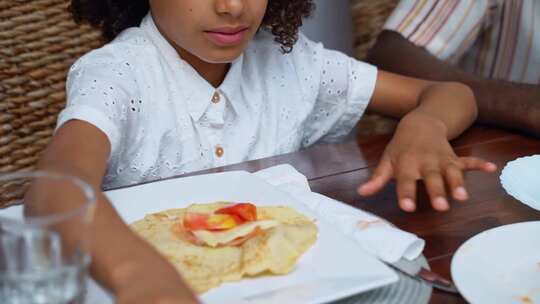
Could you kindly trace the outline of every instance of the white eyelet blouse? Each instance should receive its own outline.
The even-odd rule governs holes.
[[[70,69],[67,82],[67,105],[58,118],[57,128],[72,119],[85,121],[100,129],[110,140],[111,152],[103,185],[104,189],[148,181],[199,170],[295,151],[319,141],[336,141],[348,134],[362,115],[373,93],[377,74],[376,68],[335,51],[324,49],[322,45],[311,41],[301,34],[291,53],[283,54],[271,34],[260,31],[241,56],[233,62],[222,84],[217,89],[203,79],[189,64],[181,59],[175,50],[158,31],[149,13],[139,27],[129,28],[108,44],[81,57]]]

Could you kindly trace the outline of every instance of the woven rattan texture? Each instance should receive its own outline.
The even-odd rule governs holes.
[[[354,41],[356,57],[360,59],[365,59],[368,50],[375,42],[386,20],[397,5],[400,0],[351,0],[351,6],[353,18],[354,32]],[[395,120],[372,114],[368,114],[363,116],[357,127],[357,132],[363,135],[384,134],[393,132],[397,124]]]
[[[354,27],[354,38],[356,57],[360,59],[364,59],[368,50],[375,42],[385,22],[399,2],[399,0],[351,0],[351,5]]]
[[[34,166],[51,137],[58,113],[65,105],[65,80],[67,71],[72,63],[84,53],[103,44],[99,33],[88,26],[80,26],[74,23],[68,10],[68,0],[0,0],[0,172],[28,170]]]

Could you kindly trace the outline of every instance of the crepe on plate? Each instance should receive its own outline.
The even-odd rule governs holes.
[[[200,229],[185,229],[193,214],[199,217],[208,215],[212,218],[216,212],[239,207],[227,201],[207,204],[195,204],[186,208],[172,209],[148,215],[131,225],[132,229],[153,245],[171,261],[191,287],[198,293],[202,293],[225,282],[241,280],[244,276],[254,276],[262,274],[287,274],[293,269],[300,256],[313,245],[317,238],[317,228],[313,221],[291,208],[282,206],[256,207],[256,212],[251,220],[234,223],[231,228],[218,216],[222,225],[220,231]],[[233,214],[233,220],[238,221],[238,214]],[[200,228],[196,223],[189,228]]]

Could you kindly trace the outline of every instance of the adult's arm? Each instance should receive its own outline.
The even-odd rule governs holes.
[[[500,80],[488,79],[477,76],[462,70],[440,60],[421,47],[416,46],[397,32],[384,30],[379,37],[375,45],[368,53],[367,61],[376,65],[381,69],[408,76],[438,81],[452,81],[464,83],[471,87],[475,95],[478,107],[478,123],[522,132],[536,136],[540,136],[540,85],[522,84]]]

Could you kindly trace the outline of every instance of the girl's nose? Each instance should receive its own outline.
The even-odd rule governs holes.
[[[216,12],[220,14],[228,14],[232,16],[233,17],[237,17],[241,16],[244,10],[245,4],[244,5],[245,0],[216,0]]]

